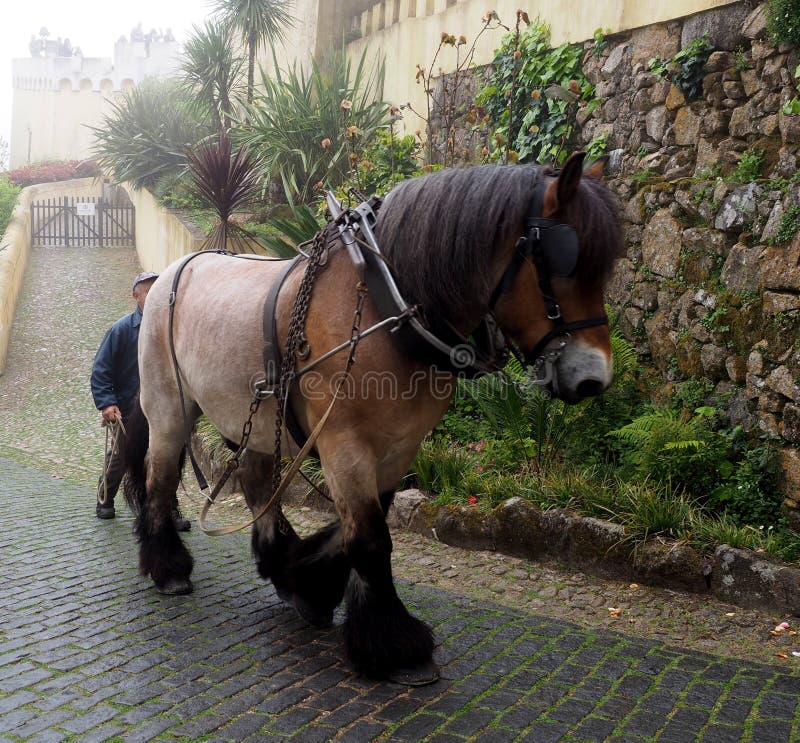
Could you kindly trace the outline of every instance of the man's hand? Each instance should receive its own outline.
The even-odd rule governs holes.
[[[101,412],[104,424],[112,423],[122,418],[121,413],[117,405],[111,405],[103,408]]]

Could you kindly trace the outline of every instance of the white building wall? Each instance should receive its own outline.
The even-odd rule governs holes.
[[[90,127],[99,126],[115,95],[151,76],[168,76],[177,70],[179,49],[176,42],[151,42],[148,47],[142,42],[129,42],[121,40],[115,46],[113,58],[98,58],[46,56],[14,59],[12,63],[13,100],[10,151],[10,168],[17,168],[31,162],[53,159],[85,159],[90,157],[93,137]]]

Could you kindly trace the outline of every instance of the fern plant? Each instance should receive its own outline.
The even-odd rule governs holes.
[[[678,411],[665,407],[658,407],[651,412],[641,416],[621,428],[609,432],[608,436],[619,441],[623,449],[622,457],[623,468],[628,470],[629,474],[640,479],[651,479],[658,483],[671,483],[678,488],[700,495],[705,494],[718,477],[721,463],[725,461],[728,446],[724,437],[710,428],[716,412],[712,407],[700,407],[692,414],[685,410]]]

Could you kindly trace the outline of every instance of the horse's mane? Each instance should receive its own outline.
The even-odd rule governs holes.
[[[390,192],[380,210],[375,232],[380,246],[395,274],[400,289],[408,303],[420,305],[431,316],[437,316],[456,326],[478,318],[485,310],[491,290],[491,266],[497,249],[523,234],[524,222],[531,210],[534,187],[544,177],[555,173],[541,166],[510,166],[486,165],[444,170],[401,183]],[[577,280],[595,284],[610,275],[615,259],[624,253],[615,198],[600,181],[584,176],[574,208],[570,210],[581,242],[581,253]]]

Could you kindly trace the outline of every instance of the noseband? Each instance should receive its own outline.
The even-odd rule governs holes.
[[[520,353],[525,363],[537,369],[547,362],[554,362],[566,346],[573,331],[608,324],[607,314],[566,323],[563,317],[552,286],[552,278],[570,278],[575,275],[580,251],[577,233],[570,225],[542,216],[545,188],[544,183],[539,183],[534,193],[532,213],[525,222],[526,232],[517,242],[512,260],[491,296],[489,308],[492,312],[501,295],[508,294],[512,289],[519,271],[525,260],[530,259],[536,269],[539,289],[543,298],[546,315],[552,326],[530,351]],[[555,338],[563,338],[554,354],[546,352],[549,345]]]

